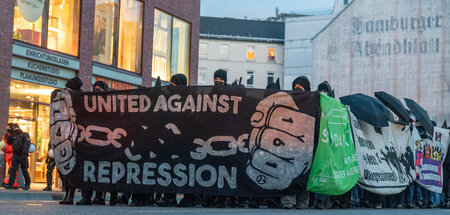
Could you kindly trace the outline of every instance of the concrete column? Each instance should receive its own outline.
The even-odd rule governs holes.
[[[12,60],[13,34],[14,12],[15,0],[2,0],[0,3],[0,21],[1,25],[0,26],[0,67],[0,98],[2,98],[2,102],[0,104],[0,140],[6,132],[6,125],[8,121],[9,115],[10,82],[11,78]]]
[[[144,3],[143,31],[142,35],[143,37],[142,48],[141,65],[142,85],[146,87],[151,87],[152,82],[151,78],[152,68],[153,37],[154,19],[154,10],[155,4],[154,0],[145,0]]]

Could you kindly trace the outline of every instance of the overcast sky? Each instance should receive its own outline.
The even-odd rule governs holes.
[[[201,0],[201,16],[223,17],[244,18],[245,15],[250,19],[255,18],[266,18],[275,16],[275,7],[279,7],[281,13],[287,13],[291,11],[316,9],[331,8],[333,7],[334,0]]]

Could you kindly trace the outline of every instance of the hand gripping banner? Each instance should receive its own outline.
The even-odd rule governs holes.
[[[89,92],[84,93],[57,90],[52,93],[50,135],[58,170],[63,174],[76,186],[85,190],[95,190],[152,193],[198,193],[246,196],[266,196],[297,192],[304,190],[312,162],[315,136],[316,120],[320,110],[318,105],[319,94],[222,87],[167,87],[97,93]]]

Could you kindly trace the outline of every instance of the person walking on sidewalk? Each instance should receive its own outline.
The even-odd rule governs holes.
[[[52,191],[52,187],[53,171],[56,165],[56,163],[53,156],[53,152],[49,142],[48,150],[49,148],[46,158],[47,170],[46,177],[47,183],[47,187],[42,190],[44,191]]]
[[[2,186],[3,186],[9,183],[9,174],[12,163],[13,152],[11,143],[12,139],[12,131],[11,126],[12,128],[13,123],[9,123],[7,126],[7,132],[4,136],[3,139],[5,143],[6,148],[5,149],[5,158],[8,168],[9,169],[7,174],[4,179]],[[19,177],[17,177],[18,173],[17,172],[16,178],[13,185],[13,188],[16,189],[19,187]]]
[[[16,177],[17,171],[20,167],[23,173],[25,181],[25,185],[23,190],[29,190],[31,181],[28,171],[28,152],[31,144],[29,134],[25,132],[23,132],[17,124],[13,124],[11,128],[12,130],[12,138],[10,138],[10,143],[12,147],[13,151],[12,164],[9,175],[9,183],[3,186],[7,189],[13,189],[13,183]]]

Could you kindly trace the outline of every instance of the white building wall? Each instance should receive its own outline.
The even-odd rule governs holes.
[[[301,76],[306,76],[311,79],[312,63],[312,38],[320,31],[344,8],[353,0],[335,0],[333,8],[332,14],[316,15],[297,17],[288,17],[285,21],[285,57],[286,55],[284,70],[284,90],[291,90],[291,84],[296,77]],[[312,85],[312,90],[316,89],[317,85]]]
[[[284,67],[284,89],[287,90],[291,90],[291,84],[296,77],[303,75],[311,79],[312,55],[312,45],[311,38],[327,25],[333,16],[331,15],[321,15],[319,16],[296,17],[290,18],[286,18],[285,23],[285,55],[286,57]],[[314,86],[312,86],[313,90]]]
[[[274,80],[280,77],[281,87],[283,86],[283,72],[284,50],[284,45],[277,43],[270,43],[250,42],[242,41],[224,40],[204,39],[200,38],[200,44],[207,44],[208,48],[206,57],[199,55],[199,70],[198,85],[214,85],[213,76],[214,72],[219,69],[223,69],[227,71],[228,78],[228,83],[231,84],[236,79],[243,78],[242,83],[247,86],[246,78],[247,74],[247,71],[254,71],[254,88],[266,88],[267,84],[267,73],[274,73]],[[228,58],[224,59],[220,57],[219,49],[221,44],[229,45]],[[248,46],[255,46],[255,60],[247,60],[247,56]],[[275,58],[275,62],[268,62],[268,48],[275,48],[276,55]]]
[[[356,93],[361,93],[373,96],[374,92],[385,91],[395,96],[403,102],[403,98],[410,98],[419,103],[440,126],[444,120],[450,121],[450,0],[429,0],[425,1],[415,0],[376,0],[356,0],[346,9],[319,34],[313,40],[313,67],[312,84],[316,85],[323,80],[328,80],[335,89],[338,97]]]

